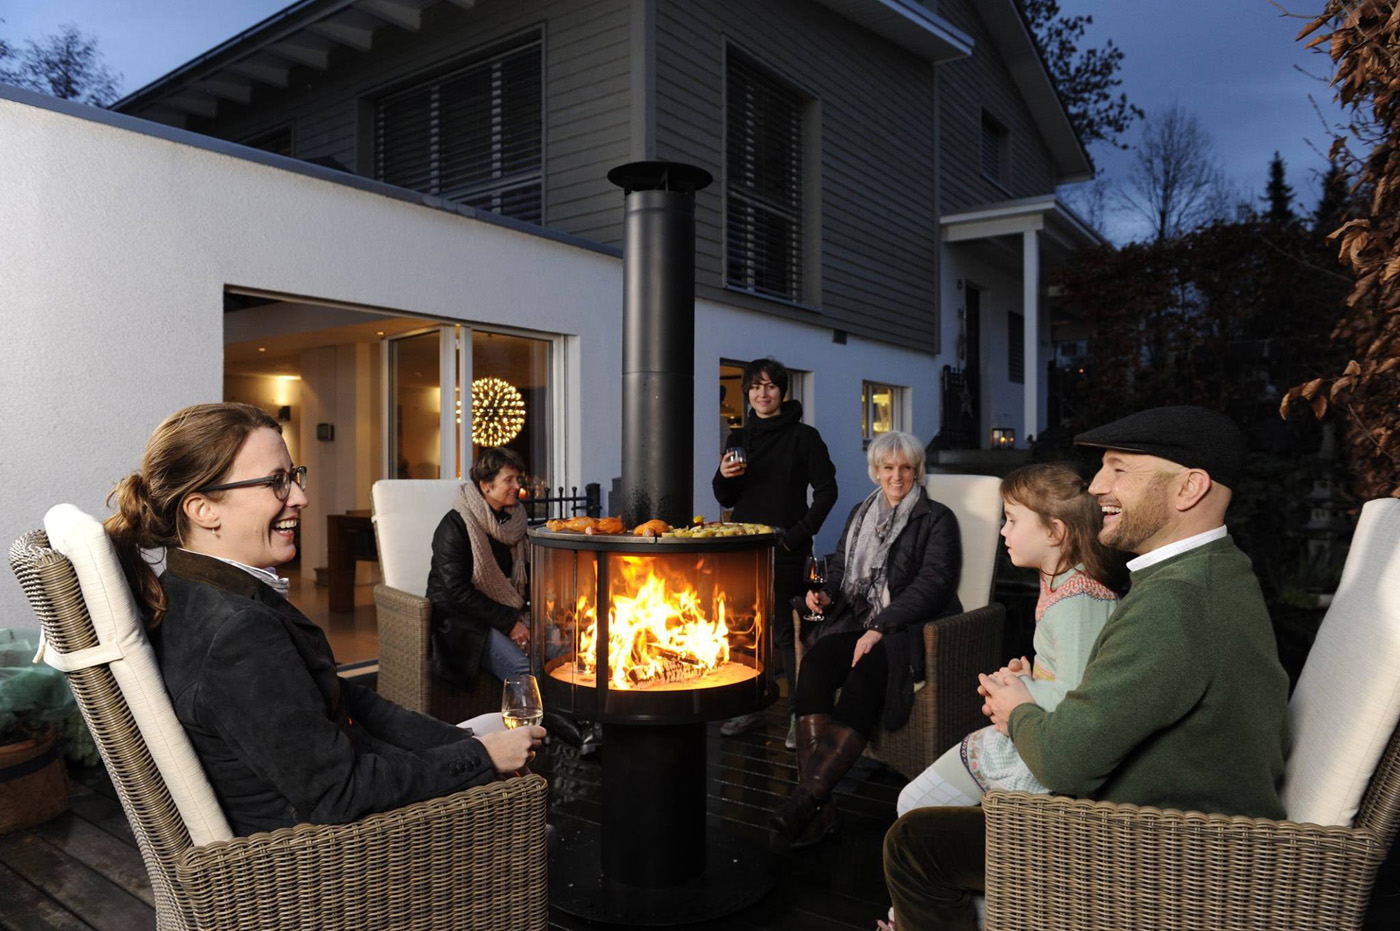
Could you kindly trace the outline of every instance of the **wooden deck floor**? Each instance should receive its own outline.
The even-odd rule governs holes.
[[[0,928],[12,931],[55,929],[62,931],[131,931],[155,927],[151,889],[132,834],[105,772],[99,767],[73,770],[71,811],[33,830],[0,836]],[[777,886],[763,901],[736,915],[706,924],[681,926],[696,931],[836,931],[840,929],[871,929],[888,906],[880,864],[880,843],[894,816],[894,804],[902,779],[879,765],[864,760],[837,790],[843,814],[841,832],[820,846],[776,859]],[[757,843],[764,843],[763,820],[790,788],[795,777],[792,754],[782,746],[786,711],[781,703],[770,709],[766,729],[735,738],[722,738],[713,724],[708,731],[708,799],[710,816]],[[580,820],[596,823],[600,810],[600,765],[559,746],[540,756],[535,767],[551,781],[551,820],[566,831]],[[1400,928],[1400,857],[1392,856],[1381,872],[1366,921],[1366,931]],[[550,928],[569,931],[603,928],[553,909]]]

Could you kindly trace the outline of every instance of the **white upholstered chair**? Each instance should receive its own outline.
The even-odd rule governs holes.
[[[988,793],[983,803],[987,818],[987,927],[996,931],[1037,928],[1286,928],[1295,931],[1360,929],[1375,876],[1400,827],[1400,510],[1400,499],[1381,499],[1365,504],[1337,591],[1316,638],[1290,702],[1291,745],[1282,792],[1288,820],[1275,821],[1001,792]]]
[[[9,549],[9,561],[43,629],[42,660],[65,672],[123,806],[151,880],[158,929],[320,929],[438,927],[544,928],[548,921],[545,826],[546,785],[538,775],[504,781],[374,815],[346,825],[301,825],[235,838],[171,704],[141,617],[110,541],[99,522],[71,505],[59,505],[47,513],[44,530],[24,535]]]
[[[431,607],[425,595],[431,562],[433,533],[445,515],[452,510],[461,482],[449,480],[380,480],[372,486],[373,523],[384,581],[374,589],[379,645],[378,693],[400,704],[454,723],[500,707],[501,683],[487,673],[479,674],[469,690],[433,677],[429,663]]]

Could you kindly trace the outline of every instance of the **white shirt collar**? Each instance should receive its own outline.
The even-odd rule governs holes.
[[[280,576],[273,570],[269,568],[262,568],[250,566],[234,560],[215,556],[210,557],[245,571],[259,581],[266,584],[285,597],[289,591],[289,580]]]
[[[1128,561],[1125,565],[1130,572],[1135,572],[1166,560],[1180,554],[1227,536],[1228,532],[1226,526],[1222,526],[1165,545]]]

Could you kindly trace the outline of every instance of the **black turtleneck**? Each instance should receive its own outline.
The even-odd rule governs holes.
[[[711,484],[720,505],[731,508],[734,521],[767,523],[783,530],[783,543],[790,552],[804,552],[837,500],[838,492],[834,468],[825,443],[816,429],[802,422],[802,406],[797,400],[783,401],[778,413],[769,418],[758,417],[750,410],[744,426],[730,433],[729,445],[744,446],[748,457],[746,473],[733,479],[723,477],[717,469]],[[810,506],[807,491],[809,485],[813,491]]]

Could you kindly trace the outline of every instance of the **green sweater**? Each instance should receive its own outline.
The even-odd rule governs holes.
[[[1272,818],[1285,815],[1278,791],[1288,744],[1287,677],[1279,662],[1269,617],[1248,559],[1227,536],[1132,573],[1132,590],[1112,615],[1093,646],[1082,681],[1051,713],[1030,702],[1017,707],[1009,717],[1009,731],[1023,760],[1039,780],[1056,793],[1165,808]]]

